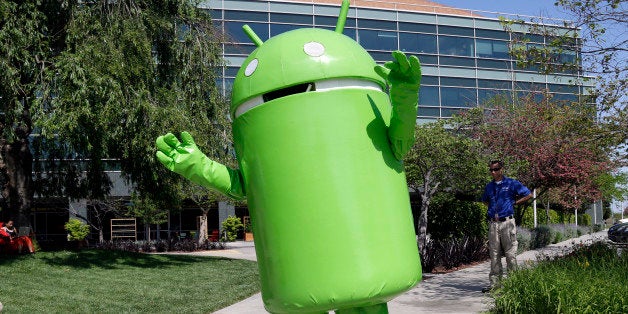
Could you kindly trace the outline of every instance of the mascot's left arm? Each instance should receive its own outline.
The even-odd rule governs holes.
[[[398,160],[402,160],[405,155],[411,148],[415,142],[414,131],[415,127],[418,102],[418,95],[421,78],[421,68],[419,60],[416,56],[411,56],[408,59],[402,51],[395,51],[393,54],[394,61],[389,61],[383,66],[378,65],[374,68],[377,74],[386,79],[390,86],[389,90],[390,98],[392,105],[392,112],[388,135],[393,153]]]

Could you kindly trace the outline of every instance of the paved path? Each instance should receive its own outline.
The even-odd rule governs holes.
[[[413,289],[399,296],[388,303],[389,311],[392,314],[437,313],[480,313],[488,311],[492,306],[492,298],[488,295],[481,292],[482,288],[488,285],[489,261],[450,273],[442,274],[424,274],[423,280]],[[554,244],[542,249],[524,252],[516,257],[520,266],[532,263],[540,257],[554,256],[568,253],[577,244],[606,240],[607,236],[606,230],[596,233]],[[255,260],[255,254],[252,242],[236,242],[227,244],[227,250],[201,252],[193,253],[198,255],[215,256]],[[249,298],[213,313],[218,314],[248,314],[267,313],[264,309],[261,294],[257,293]]]

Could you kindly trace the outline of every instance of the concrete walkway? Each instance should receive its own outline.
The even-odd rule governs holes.
[[[488,286],[489,261],[446,274],[424,274],[423,280],[414,288],[389,302],[388,305],[390,314],[441,313],[480,313],[488,311],[492,306],[493,299],[487,294],[481,292],[482,288]],[[571,239],[537,250],[524,252],[517,256],[519,266],[529,265],[534,262],[540,257],[555,256],[565,254],[571,251],[575,245],[605,240],[607,236],[606,230],[600,232]],[[215,256],[256,260],[252,242],[236,242],[227,244],[227,250],[200,252],[193,253],[197,255]],[[247,299],[215,312],[217,314],[244,314],[267,313],[264,309],[261,294],[257,293]]]

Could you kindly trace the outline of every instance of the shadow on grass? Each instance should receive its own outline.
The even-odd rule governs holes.
[[[51,266],[62,266],[72,268],[94,268],[113,269],[122,267],[155,268],[165,268],[198,263],[211,263],[221,261],[228,261],[231,259],[218,257],[207,257],[183,255],[170,255],[162,254],[158,255],[119,251],[89,249],[77,251],[64,251],[40,252],[30,255],[24,255],[12,256],[10,255],[0,256],[0,265],[8,265],[30,259],[36,259]]]

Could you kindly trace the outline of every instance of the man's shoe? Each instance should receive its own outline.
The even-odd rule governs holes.
[[[482,289],[482,293],[486,293],[491,291],[492,289],[492,287],[488,286],[490,287],[485,287]]]

